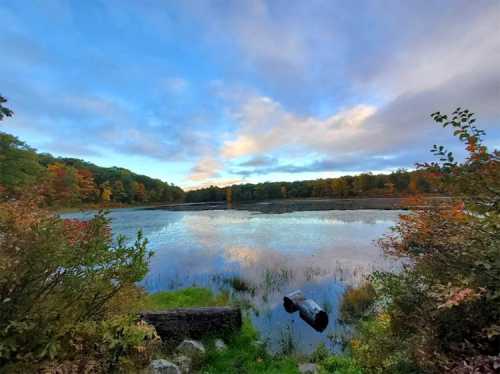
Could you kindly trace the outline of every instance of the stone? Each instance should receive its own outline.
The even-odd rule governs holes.
[[[185,340],[177,346],[177,351],[181,354],[191,358],[203,356],[205,353],[205,348],[202,343],[194,340]]]
[[[171,362],[164,359],[158,359],[152,361],[149,366],[149,373],[152,374],[182,374],[178,366]]]
[[[214,342],[214,344],[216,351],[220,352],[226,350],[227,348],[227,346],[222,339],[216,339]]]
[[[141,319],[155,327],[163,342],[169,342],[174,343],[182,340],[186,338],[191,338],[195,337],[199,339],[206,336],[219,336],[224,333],[240,330],[242,325],[242,316],[240,307],[232,307],[227,306],[223,307],[180,308],[170,310],[154,311],[144,311],[140,313]]]
[[[318,369],[316,364],[310,363],[299,364],[299,372],[302,374],[316,374],[318,373]]]
[[[192,364],[192,360],[191,358],[184,355],[178,355],[174,357],[173,361],[178,365],[180,369],[183,374],[187,374],[191,373]]]

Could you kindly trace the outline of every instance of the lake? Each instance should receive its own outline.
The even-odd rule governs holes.
[[[249,312],[253,322],[272,351],[277,352],[291,346],[301,353],[310,353],[318,343],[323,342],[333,350],[338,349],[337,338],[342,328],[337,322],[339,304],[346,287],[359,283],[365,275],[374,270],[396,267],[395,263],[384,257],[375,242],[394,225],[402,211],[386,210],[353,210],[296,212],[281,214],[267,214],[237,210],[197,211],[184,212],[180,211],[125,209],[116,209],[110,211],[113,233],[133,238],[138,229],[142,229],[149,242],[149,249],[154,251],[149,273],[142,284],[149,291],[171,290],[195,285],[209,287],[215,290],[226,290],[250,306]],[[300,288],[307,297],[313,299],[328,312],[330,323],[327,329],[319,334],[298,317],[298,313],[288,314],[283,307],[282,302],[284,294]],[[92,213],[69,213],[61,215],[66,218],[89,218]]]

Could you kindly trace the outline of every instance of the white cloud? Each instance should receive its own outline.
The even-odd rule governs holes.
[[[205,180],[194,183],[186,183],[181,186],[185,191],[195,190],[196,189],[207,188],[213,186],[224,187],[243,183],[244,180],[239,178],[210,178]]]
[[[391,52],[378,73],[372,76],[365,82],[380,90],[384,90],[392,98],[405,93],[415,93],[435,89],[452,80],[461,80],[464,75],[473,74],[481,74],[487,71],[498,75],[498,66],[500,66],[500,33],[498,27],[500,20],[500,2],[489,2],[487,6],[478,8],[473,12],[469,12],[465,9],[454,16],[444,15],[442,21],[428,26],[428,31],[405,41],[398,49]],[[363,84],[358,88],[362,89]]]
[[[368,105],[359,105],[339,112],[327,118],[305,117],[288,112],[278,103],[267,97],[254,97],[243,103],[238,111],[234,113],[234,118],[241,124],[233,139],[225,141],[221,151],[222,156],[226,159],[232,159],[244,156],[257,156],[265,152],[272,152],[283,150],[290,152],[314,153],[346,151],[353,151],[359,142],[368,132],[365,123],[366,119],[375,113],[376,108]]]
[[[195,166],[192,167],[188,176],[188,179],[192,181],[203,181],[209,179],[215,178],[219,176],[219,172],[223,169],[223,164],[211,156],[206,156],[199,159]]]

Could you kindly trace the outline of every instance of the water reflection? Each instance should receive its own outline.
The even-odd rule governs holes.
[[[339,328],[336,322],[340,299],[346,286],[359,282],[365,274],[376,269],[394,267],[393,263],[384,258],[374,242],[396,222],[400,212],[368,210],[345,211],[298,212],[275,215],[232,210],[179,212],[158,210],[148,211],[129,209],[111,211],[113,233],[132,237],[140,227],[148,239],[150,248],[155,251],[150,271],[143,284],[149,291],[155,291],[197,285],[230,289],[232,284],[228,279],[238,280],[239,288],[238,296],[253,306],[252,319],[273,350],[278,351],[292,343],[299,352],[309,353],[320,341],[335,349],[334,338]],[[286,313],[282,306],[283,294],[301,288],[308,298],[312,298],[329,312],[330,326],[322,333],[316,332],[297,316]],[[82,214],[67,214],[68,217],[82,217]]]

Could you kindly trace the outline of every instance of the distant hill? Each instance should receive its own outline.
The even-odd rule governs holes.
[[[444,192],[439,184],[427,173],[419,170],[415,171],[408,171],[401,169],[389,174],[377,174],[365,173],[355,176],[345,176],[334,178],[287,182],[269,182],[254,184],[243,184],[222,188],[215,186],[196,190],[192,190],[185,193],[185,201],[190,203],[216,201],[242,202],[272,199],[303,198],[317,197],[324,198],[382,197],[397,197],[418,194],[440,194]]]
[[[143,203],[165,203],[184,200],[184,192],[180,187],[143,175],[136,174],[125,168],[113,167],[101,167],[83,160],[72,158],[56,157],[47,153],[39,153],[24,142],[9,134],[0,131],[0,192],[6,195],[16,195],[32,188],[37,188],[38,193],[46,197],[47,204],[57,206],[77,206],[81,204],[108,203],[138,204]]]

